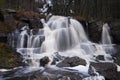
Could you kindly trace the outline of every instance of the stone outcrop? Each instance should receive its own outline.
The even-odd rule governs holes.
[[[117,80],[118,76],[117,67],[114,63],[105,62],[101,63],[103,62],[96,63],[92,62],[91,63],[90,65],[94,67],[98,73],[99,73],[105,77],[106,79],[107,80]]]
[[[74,67],[80,65],[84,65],[85,66],[86,65],[86,61],[85,60],[78,57],[72,57],[70,58],[69,57],[65,58],[65,59],[56,65],[59,67]]]

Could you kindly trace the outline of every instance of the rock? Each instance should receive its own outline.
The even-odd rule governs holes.
[[[15,26],[11,26],[7,23],[4,22],[0,22],[0,33],[7,34],[15,30],[17,28]]]
[[[41,74],[39,70],[37,71],[34,71],[30,72],[32,71],[24,72],[25,71],[29,68],[25,67],[22,67],[24,68],[19,68],[8,71],[4,72],[1,73],[0,78],[2,75],[3,80],[34,80],[35,79],[34,75],[37,74],[38,71],[39,73],[40,76]],[[44,80],[43,77],[42,79]],[[38,78],[37,80],[39,80]]]
[[[29,25],[31,29],[38,29],[43,28],[43,24],[41,23],[40,19],[30,19],[29,21]]]
[[[41,14],[31,11],[17,11],[15,15],[14,16],[16,20],[21,21],[28,24],[30,28],[31,29],[33,29],[38,28],[36,29],[40,28],[43,28],[43,26],[41,22],[40,23],[40,19],[45,18],[45,16]]]
[[[40,66],[46,66],[49,62],[50,61],[48,57],[46,56],[41,59],[40,60]]]
[[[113,57],[115,63],[120,66],[120,46],[119,45],[115,45],[114,48],[114,54],[112,54],[112,58]]]
[[[82,80],[82,77],[81,76],[83,75],[78,72],[74,72],[73,70],[68,70],[62,69],[64,70],[60,69],[56,69],[50,68],[46,68],[45,71],[48,75],[48,72],[50,74],[54,74],[52,75],[58,79],[56,80]]]
[[[100,61],[98,60],[103,60],[104,61],[105,60],[104,55],[99,55],[96,57],[96,60]]]
[[[17,53],[10,48],[10,46],[8,46],[8,45],[4,43],[0,43],[0,68],[11,68],[16,67],[23,64],[21,64],[22,62],[23,61],[18,58],[20,57],[17,57]]]
[[[86,65],[86,61],[85,60],[78,57],[72,57],[70,58],[68,57],[66,58],[61,62],[56,65],[59,67],[72,67],[80,65]]]
[[[91,62],[91,64],[90,65],[94,67],[96,70],[98,72],[105,77],[106,80],[117,80],[117,66],[113,63],[106,62],[102,63],[102,62],[97,63]]]
[[[29,68],[27,67],[22,67],[24,68],[20,68],[14,69],[10,71],[4,72],[0,72],[1,73],[0,76],[0,80],[2,77],[2,80],[82,80],[82,74],[81,74],[77,72],[75,72],[71,70],[64,70],[66,69],[62,70],[63,69],[48,68],[41,69],[29,71],[28,72]]]
[[[92,76],[97,76],[97,74],[94,67],[93,66],[89,66],[89,68],[88,73]]]
[[[120,80],[120,72],[118,72],[117,79]]]
[[[0,43],[7,43],[7,35],[3,33],[0,33]]]
[[[37,13],[33,11],[17,11],[15,15],[14,16],[15,18],[19,20],[20,18],[33,19],[38,19],[45,18],[45,15]]]
[[[4,16],[2,10],[0,10],[0,21],[3,22],[4,20]]]
[[[4,10],[0,10],[1,18],[2,19],[0,23],[0,31],[6,32],[4,31],[10,32],[14,31],[16,29],[16,25],[17,25],[16,21],[13,16],[13,14],[11,14],[6,10],[2,9]]]
[[[92,42],[99,43],[101,40],[102,28],[103,22],[99,21],[101,22],[93,22],[88,24],[88,36]]]
[[[55,54],[53,58],[53,60],[51,64],[56,65],[56,63],[65,59],[65,57],[60,55],[59,52],[55,52],[54,54]]]
[[[118,44],[120,44],[120,36],[119,38],[120,32],[120,21],[113,21],[108,23],[110,27],[110,32],[112,39],[113,43]]]

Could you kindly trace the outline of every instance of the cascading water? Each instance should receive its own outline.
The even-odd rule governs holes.
[[[44,27],[43,29],[39,29],[34,35],[33,33],[34,31],[27,28],[27,26],[23,27],[23,31],[20,34],[20,38],[19,36],[17,47],[17,51],[21,53],[23,55],[24,61],[30,60],[29,65],[36,66],[36,65],[39,66],[39,61],[42,57],[47,56],[52,60],[54,55],[56,54],[53,54],[57,52],[60,54],[58,55],[69,57],[78,56],[87,60],[94,60],[93,56],[101,54],[106,56],[107,55],[102,45],[96,44],[89,41],[83,28],[81,24],[77,21],[73,19],[70,19],[66,17],[56,16],[52,16],[47,23],[43,23]],[[107,24],[104,25],[103,33],[106,35],[103,36],[107,36],[108,32],[105,34],[106,30],[106,26]],[[111,41],[107,41],[109,43],[111,43]],[[104,41],[106,42],[106,40]]]
[[[113,50],[113,46],[109,32],[110,29],[107,23],[106,22],[103,26],[102,31],[102,41],[103,47],[106,51],[107,53],[111,54],[111,53]]]
[[[104,25],[103,30],[103,38],[102,36],[103,46],[102,44],[91,43],[87,37],[82,25],[76,20],[71,18],[59,16],[52,16],[46,24],[45,21],[42,20],[44,28],[43,29],[35,30],[30,30],[28,26],[24,26],[21,30],[21,31],[18,37],[17,46],[17,52],[19,52],[23,57],[23,61],[29,65],[30,66],[39,67],[40,65],[40,59],[41,59],[46,56],[48,57],[50,61],[49,64],[50,66],[53,60],[57,55],[67,57],[72,57],[77,56],[86,60],[87,64],[86,66],[82,66],[80,65],[76,67],[71,68],[69,69],[74,69],[84,73],[88,74],[89,64],[91,63],[88,61],[95,61],[95,56],[102,55],[104,55],[105,59],[104,61],[113,61],[109,58],[111,58],[110,54],[106,53],[106,50],[104,46],[103,45],[106,44],[111,44],[111,41],[109,37],[107,37],[107,41],[105,37],[109,35],[108,31],[107,30],[107,24]],[[104,78],[99,75],[97,75],[97,77],[86,78],[85,80],[96,80],[96,79],[100,80],[104,80]],[[62,60],[65,58],[59,60],[63,61]],[[84,72],[83,70],[84,68]]]
[[[102,44],[112,44],[112,43],[109,33],[109,27],[107,23],[106,22],[103,26],[102,37]]]

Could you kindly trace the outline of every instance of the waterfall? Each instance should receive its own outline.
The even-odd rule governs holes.
[[[84,59],[88,61],[94,61],[94,56],[100,55],[104,55],[106,61],[110,61],[108,57],[110,57],[108,53],[107,55],[105,48],[102,45],[94,43],[93,43],[90,41],[89,41],[88,37],[87,37],[82,25],[76,20],[71,18],[59,16],[53,16],[46,22],[42,20],[44,27],[43,29],[35,30],[34,29],[30,30],[27,25],[22,28],[18,38],[17,45],[17,51],[23,55],[23,61],[31,66],[39,66],[40,64],[40,59],[46,56],[49,57],[50,61],[49,65],[52,62],[56,52],[61,56],[70,57],[77,56]],[[103,28],[104,37],[108,35],[108,33],[106,27],[107,24],[105,24]],[[106,37],[105,40],[107,43],[111,43],[111,41],[108,42],[108,37],[106,41]]]
[[[109,33],[109,27],[107,23],[106,22],[103,26],[102,31],[103,29],[102,34],[102,44],[112,44],[112,43]]]
[[[113,50],[114,50],[113,46],[109,32],[109,28],[110,29],[107,23],[106,22],[103,26],[102,31],[102,41],[103,47],[106,52],[106,53],[111,54],[112,54]]]
[[[33,68],[31,67],[37,68],[41,68],[41,66],[46,66],[43,68],[47,68],[58,69],[57,65],[61,62],[62,63],[67,57],[70,58],[77,57],[84,60],[87,63],[84,65],[79,65],[79,64],[73,67],[65,67],[59,68],[61,71],[61,69],[70,71],[74,71],[83,75],[82,80],[105,80],[103,76],[98,73],[97,72],[93,67],[92,71],[96,74],[94,75],[90,74],[89,72],[91,64],[91,62],[95,63],[100,62],[113,62],[111,55],[113,49],[108,30],[108,24],[104,24],[103,26],[102,39],[102,44],[94,43],[89,40],[83,27],[78,21],[72,18],[65,17],[61,16],[53,16],[47,21],[46,21],[42,19],[41,21],[43,24],[43,28],[37,29],[30,29],[29,26],[23,26],[21,29],[17,30],[10,35],[14,38],[11,38],[10,40],[10,44],[14,46],[12,47],[16,47],[17,52],[20,53],[23,58],[23,62],[27,64],[28,64],[30,70],[31,72]],[[44,62],[45,60],[50,62]],[[55,63],[54,61],[55,59]]]
[[[60,17],[56,18],[54,15],[48,22],[44,28],[45,34],[45,38],[46,38],[43,44],[43,46],[47,49],[45,50],[49,50],[47,52],[51,51],[48,49],[52,49],[52,47],[54,51],[64,51],[74,47],[78,44],[81,43],[88,42],[88,40],[85,33],[83,28],[81,24],[75,20],[71,19],[70,20],[70,24],[67,17]]]

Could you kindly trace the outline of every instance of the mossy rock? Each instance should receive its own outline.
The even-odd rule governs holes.
[[[4,22],[0,22],[0,33],[9,33],[15,30],[16,28],[13,26],[11,26]]]
[[[7,44],[1,43],[0,44],[0,68],[11,68],[16,66],[18,61],[17,62],[17,57],[15,53]]]

